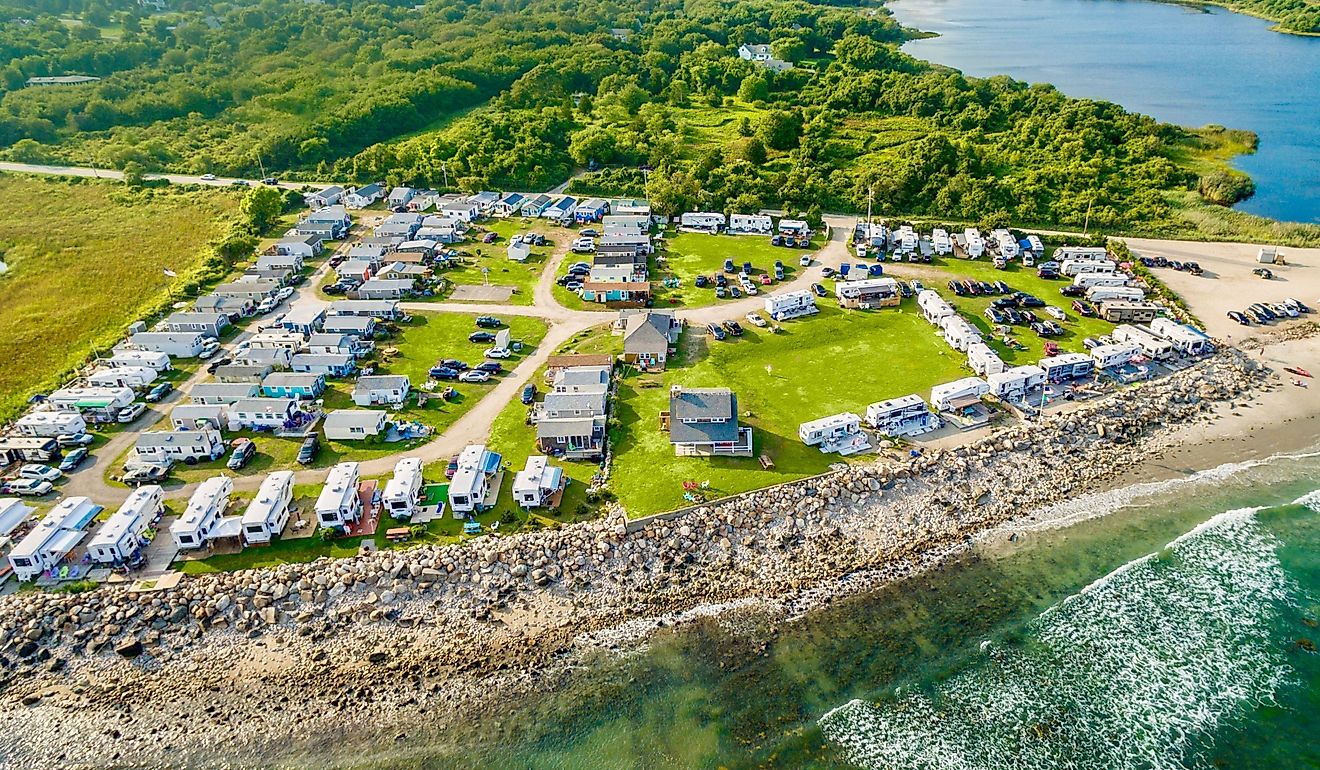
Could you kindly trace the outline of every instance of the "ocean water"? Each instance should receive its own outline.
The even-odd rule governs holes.
[[[940,35],[907,43],[904,50],[913,56],[949,66],[974,76],[1008,75],[1027,82],[1051,83],[1070,96],[1107,100],[1172,123],[1193,126],[1216,124],[1255,131],[1260,139],[1258,152],[1232,161],[1256,180],[1257,194],[1237,208],[1284,221],[1320,222],[1320,80],[1320,38],[1278,34],[1269,30],[1270,22],[1212,7],[1202,9],[1140,0],[893,0],[887,5],[902,24]]]
[[[552,693],[509,703],[507,713],[470,720],[460,731],[431,732],[426,725],[399,725],[407,738],[374,745],[348,743],[283,759],[306,767],[589,768],[985,768],[1320,768],[1320,628],[1320,455],[1308,453],[1219,468],[1185,479],[1081,498],[1060,511],[1078,522],[1065,529],[1020,528],[1012,542],[1002,533],[945,567],[783,622],[746,613],[664,633],[641,655],[592,660]]]

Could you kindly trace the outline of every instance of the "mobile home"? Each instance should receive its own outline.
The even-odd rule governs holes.
[[[233,489],[233,483],[230,477],[222,475],[208,479],[201,483],[190,499],[183,515],[170,526],[170,532],[180,549],[196,549],[204,547],[215,534],[216,529],[228,506]]]
[[[945,229],[937,228],[932,231],[931,242],[933,250],[936,255],[943,256],[952,252],[952,240]]]
[[[382,499],[385,510],[395,519],[410,520],[418,510],[423,481],[422,472],[423,464],[421,458],[409,457],[401,459],[395,466],[393,476],[386,484]]]
[[[314,506],[318,522],[323,527],[344,527],[349,523],[357,521],[362,515],[362,504],[358,494],[359,466],[358,462],[343,462],[332,468]]]
[[[86,379],[89,386],[93,387],[142,389],[151,384],[158,377],[158,372],[154,368],[135,366],[105,367],[96,370],[87,375]]]
[[[293,471],[276,471],[267,476],[263,481],[256,495],[246,509],[241,519],[242,532],[244,541],[248,545],[267,543],[282,532],[288,521],[293,494],[294,476]]]
[[[862,418],[854,413],[842,413],[799,424],[799,436],[802,441],[809,446],[827,446],[859,434],[861,429]]]
[[[1120,273],[1082,273],[1075,276],[1072,285],[1087,289],[1098,286],[1105,287],[1118,287],[1127,286],[1129,279],[1127,275]]]
[[[897,280],[886,277],[836,283],[836,293],[841,307],[864,309],[895,306],[900,304],[900,294]]]
[[[967,403],[979,401],[981,397],[989,393],[989,385],[985,380],[978,377],[970,377],[934,386],[931,391],[930,402],[935,409],[942,412],[961,407]]]
[[[121,366],[145,366],[153,368],[158,372],[170,371],[173,367],[168,354],[159,352],[140,350],[126,350],[118,350],[108,359],[99,359],[98,363],[114,367]]]
[[[1109,260],[1109,256],[1105,247],[1088,247],[1062,246],[1057,249],[1051,257],[1057,262],[1071,261],[1084,261],[1097,262]]]
[[[1006,259],[1014,259],[1020,255],[1019,246],[1017,240],[1009,230],[1000,228],[992,231],[991,236],[995,241],[999,254]]]
[[[1105,301],[1099,311],[1100,315],[1104,320],[1114,323],[1143,323],[1148,322],[1155,318],[1161,309],[1155,303],[1145,302]]]
[[[772,217],[765,215],[733,214],[729,220],[729,232],[740,234],[759,234],[768,235],[774,232]]]
[[[876,430],[892,437],[918,435],[938,429],[941,425],[940,418],[931,411],[923,399],[917,393],[870,404],[866,411],[866,423]]]
[[[947,343],[956,350],[967,353],[970,345],[981,342],[981,336],[978,330],[960,316],[954,315],[943,318],[943,335]]]
[[[1044,372],[1046,381],[1050,383],[1060,383],[1089,376],[1095,371],[1095,363],[1091,357],[1081,353],[1062,353],[1056,356],[1041,359],[1039,366]]]
[[[1090,351],[1092,359],[1097,369],[1106,369],[1127,364],[1134,358],[1141,355],[1141,349],[1137,344],[1129,342],[1122,342],[1113,344],[1097,346]]]
[[[128,562],[136,556],[145,544],[143,535],[163,511],[163,489],[156,485],[147,485],[134,490],[116,512],[97,530],[88,546],[88,554],[93,562],[101,564],[112,564]]]
[[[929,289],[925,289],[917,295],[917,303],[927,321],[936,326],[940,326],[943,319],[956,315],[956,311],[935,291]]]
[[[1021,401],[1032,391],[1043,386],[1046,380],[1046,372],[1038,365],[1022,365],[991,374],[986,377],[990,394],[1010,402]]]
[[[964,251],[969,258],[975,259],[984,255],[985,249],[985,243],[979,231],[975,228],[966,228],[963,233],[964,245]]]
[[[19,580],[24,581],[34,579],[44,571],[57,565],[71,552],[86,535],[85,528],[102,509],[85,497],[70,497],[62,500],[21,540],[11,550],[8,557],[10,565]]]
[[[63,435],[77,435],[85,432],[88,424],[79,412],[48,411],[36,411],[27,413],[14,422],[14,427],[21,436],[53,438]]]
[[[684,229],[706,231],[714,233],[718,232],[725,227],[726,219],[725,214],[712,212],[691,212],[680,215],[680,227]]]

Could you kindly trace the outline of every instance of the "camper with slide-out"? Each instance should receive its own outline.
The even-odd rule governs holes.
[[[1087,290],[1086,297],[1087,301],[1094,303],[1101,303],[1116,300],[1128,302],[1138,302],[1145,299],[1145,292],[1141,288],[1126,286],[1096,286]]]
[[[163,511],[163,489],[157,485],[145,485],[134,490],[115,513],[96,531],[88,546],[88,555],[95,564],[122,564],[132,561],[145,547],[147,542],[144,536],[147,530]]]
[[[276,471],[266,477],[241,518],[243,541],[248,545],[269,543],[274,537],[282,532],[288,521],[293,494],[294,476],[293,471]]]
[[[410,520],[419,509],[419,504],[423,482],[423,464],[420,458],[408,457],[400,460],[396,463],[392,477],[386,484],[382,498],[382,503],[385,509],[393,518],[403,521]]]

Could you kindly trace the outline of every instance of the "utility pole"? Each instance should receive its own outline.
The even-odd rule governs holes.
[[[267,178],[266,173],[264,169],[264,164],[259,153],[258,155],[259,167],[261,171],[261,176],[263,180]]]
[[[1089,234],[1089,218],[1091,214],[1091,210],[1094,202],[1094,197],[1088,202],[1088,208],[1085,216],[1084,225],[1084,236]]]
[[[449,186],[447,174],[447,165],[442,162],[442,170],[444,182],[444,187],[447,189]]]
[[[872,215],[873,193],[873,186],[868,185],[868,206],[867,221],[868,227],[872,222]]]

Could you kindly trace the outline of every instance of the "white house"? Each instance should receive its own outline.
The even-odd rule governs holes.
[[[340,203],[343,199],[344,191],[342,187],[336,186],[331,186],[318,191],[309,193],[304,196],[304,200],[310,208],[322,208]]]
[[[184,404],[175,407],[169,414],[170,422],[172,430],[194,430],[205,428],[221,431],[227,427],[227,405],[221,404]]]
[[[870,404],[867,408],[865,418],[869,426],[891,437],[918,435],[938,429],[941,425],[941,419],[931,411],[923,399],[917,393]]]
[[[265,431],[280,431],[295,419],[295,414],[299,411],[298,400],[291,398],[259,398],[241,399],[229,407],[227,419],[229,431],[248,430]]]
[[[392,189],[389,194],[387,205],[392,208],[406,206],[415,196],[415,190],[410,187],[404,187],[400,186]]]
[[[1046,381],[1045,369],[1035,365],[1023,365],[1010,368],[997,373],[989,374],[986,378],[990,394],[1010,402],[1021,401],[1032,391],[1043,386]]]
[[[410,520],[418,509],[423,483],[423,464],[421,458],[407,457],[396,463],[392,478],[386,483],[382,498],[383,509],[394,518],[401,520]]]
[[[88,545],[87,552],[93,562],[101,564],[124,563],[133,558],[145,544],[142,536],[163,511],[163,489],[156,485],[145,485],[134,490],[115,513],[96,531]]]
[[[37,577],[45,570],[57,565],[84,539],[86,527],[102,509],[85,497],[69,497],[62,500],[21,540],[13,547],[8,556],[10,565],[20,581],[26,581]]]
[[[1129,342],[1121,342],[1113,344],[1097,346],[1091,350],[1091,357],[1097,369],[1106,369],[1126,364],[1142,354],[1141,348],[1137,344]]]
[[[767,296],[764,301],[764,310],[774,321],[781,321],[818,313],[814,295],[810,290],[798,290],[781,292]]]
[[[189,358],[199,356],[208,337],[200,332],[139,332],[130,335],[127,341],[132,347],[141,350],[164,353],[172,357]]]
[[[1209,337],[1202,332],[1190,326],[1178,323],[1166,317],[1161,316],[1153,319],[1149,325],[1151,331],[1169,340],[1177,351],[1185,355],[1194,356],[1209,352],[1213,346]]]
[[[491,490],[491,482],[499,472],[502,462],[502,456],[490,451],[483,445],[468,445],[460,454],[457,461],[458,468],[450,483],[448,493],[449,503],[455,518],[465,518],[465,514],[485,509],[485,501]]]
[[[315,507],[318,524],[323,527],[343,527],[347,524],[358,520],[362,513],[362,503],[358,494],[359,464],[355,462],[345,462],[337,465],[329,472],[326,482],[319,495]]]
[[[359,188],[349,188],[343,198],[344,202],[349,208],[360,209],[365,208],[382,199],[385,195],[383,183],[373,183]]]
[[[399,407],[403,405],[409,395],[411,385],[409,377],[405,375],[374,375],[358,377],[351,398],[356,405],[365,407],[380,405]]]
[[[774,232],[773,222],[771,217],[767,215],[732,214],[729,219],[728,232],[739,234],[761,234],[768,235]]]
[[[293,497],[294,475],[293,471],[276,471],[267,476],[263,481],[256,495],[250,503],[241,518],[242,531],[244,542],[249,545],[269,542],[284,529],[289,517],[289,508]]]
[[[229,504],[229,498],[233,490],[233,483],[231,477],[221,475],[203,481],[191,497],[185,511],[170,527],[170,532],[180,549],[196,549],[204,547],[212,537],[217,536],[217,527]]]
[[[725,214],[713,212],[690,212],[680,215],[680,227],[684,229],[717,232],[725,227],[726,223]]]
[[[327,439],[340,441],[353,440],[361,440],[379,435],[386,430],[387,412],[379,410],[353,409],[340,409],[328,412],[323,423],[323,430]]]
[[[1118,343],[1133,343],[1140,347],[1143,354],[1150,358],[1160,360],[1172,358],[1174,354],[1174,346],[1171,341],[1141,327],[1123,324],[1116,326],[1110,336]]]
[[[116,350],[109,359],[100,359],[99,363],[111,366],[148,366],[159,372],[173,370],[168,354],[151,351],[126,349],[124,350]]]
[[[849,455],[870,449],[869,442],[861,431],[862,418],[854,413],[846,412],[799,424],[799,438],[809,446],[818,446],[822,452],[837,452],[843,455]]]
[[[979,341],[974,341],[969,343],[967,347],[968,363],[972,370],[979,375],[984,376],[1001,372],[1005,370],[1005,365],[1001,358],[987,345]]]
[[[79,388],[64,388],[50,393],[46,400],[58,411],[77,412],[94,415],[94,419],[113,420],[117,412],[134,401],[135,395],[131,389],[122,387],[99,388],[95,387],[83,387]]]
[[[971,403],[979,402],[980,398],[989,392],[989,384],[984,380],[977,377],[969,377],[951,382],[937,385],[932,388],[930,398],[931,405],[938,411],[942,412],[963,407]]]
[[[137,436],[135,443],[135,452],[141,462],[167,466],[177,462],[187,462],[190,458],[199,461],[209,461],[223,456],[225,448],[219,429],[204,427],[199,429],[143,432]]]
[[[1095,369],[1095,363],[1090,356],[1080,353],[1061,353],[1056,356],[1040,359],[1039,366],[1043,370],[1047,382],[1054,383],[1059,383],[1084,377],[1091,375]]]
[[[530,245],[522,241],[512,242],[508,245],[506,252],[508,259],[520,263],[525,262],[531,257],[531,249]]]
[[[86,432],[87,423],[80,413],[59,411],[34,411],[23,415],[15,421],[14,427],[19,434],[24,436],[54,438],[63,435],[78,435]]]
[[[512,488],[512,493],[518,505],[526,509],[544,506],[551,502],[554,495],[564,488],[566,482],[561,468],[549,465],[547,456],[542,455],[533,455],[528,458],[524,469],[516,473]]]
[[[88,385],[92,387],[142,389],[149,385],[157,378],[158,374],[155,369],[147,367],[124,366],[126,367],[103,367],[92,372],[86,376]]]

